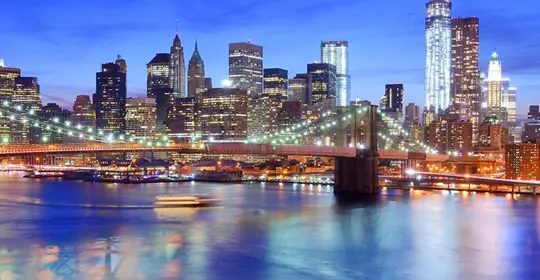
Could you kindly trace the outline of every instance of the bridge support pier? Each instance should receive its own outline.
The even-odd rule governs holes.
[[[359,152],[355,158],[348,158],[340,157],[335,159],[334,184],[334,193],[337,195],[354,196],[377,195],[379,191],[378,184],[378,161],[377,154],[369,151]]]

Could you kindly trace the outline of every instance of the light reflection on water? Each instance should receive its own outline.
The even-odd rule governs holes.
[[[406,191],[385,189],[378,198],[347,205],[337,204],[330,187],[324,185],[259,183],[231,184],[196,183],[141,185],[94,184],[70,181],[46,180],[37,181],[4,176],[0,180],[0,196],[25,197],[51,203],[95,204],[99,203],[148,204],[160,193],[205,193],[224,200],[219,207],[204,209],[156,209],[118,210],[24,205],[4,202],[0,203],[0,279],[298,279],[528,279],[540,273],[535,263],[540,260],[539,199],[526,196],[511,196],[450,191],[428,192],[421,190]]]

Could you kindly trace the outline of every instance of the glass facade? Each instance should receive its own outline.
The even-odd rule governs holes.
[[[233,43],[229,44],[229,79],[234,87],[244,90],[246,90],[251,97],[261,95],[263,92],[263,47],[248,43],[241,42],[239,43]]]
[[[15,85],[13,94],[11,97],[11,101],[15,104],[24,106],[25,108],[32,109],[38,115],[42,108],[42,103],[40,95],[40,89],[37,78],[33,77],[17,77],[15,80]],[[30,144],[32,137],[31,132],[35,131],[33,128],[31,131],[31,123],[27,120],[22,122],[14,122],[10,123],[11,130],[10,133],[10,143],[19,144]],[[23,119],[27,119],[24,116]]]
[[[248,136],[251,138],[264,136],[267,133],[272,133],[278,131],[278,115],[280,108],[280,100],[269,96],[265,94],[261,96],[253,98],[250,101],[248,121]]]
[[[510,86],[510,79],[506,78],[503,78],[502,85],[501,106],[506,109],[508,114],[507,119],[508,122],[516,122],[516,104],[517,92],[517,88],[513,87]]]
[[[269,69],[264,69],[264,94],[271,98],[279,100],[282,102],[286,101],[288,97],[288,71],[283,69],[277,68],[271,68]]]
[[[311,95],[308,101],[311,104],[317,103],[322,101],[326,99],[333,99],[335,103],[336,93],[336,68],[333,64],[323,63],[313,63],[307,65],[307,71],[310,76],[312,80],[311,87]]]
[[[156,115],[157,121],[157,129],[161,132],[165,130],[166,117],[167,113],[167,109],[174,101],[172,88],[170,86],[170,63],[171,55],[166,53],[158,53],[147,65],[147,98],[155,98],[157,111]]]
[[[177,32],[173,41],[173,44],[170,51],[169,80],[169,87],[173,89],[173,94],[177,97],[186,97],[185,92],[185,88],[186,72],[184,56],[184,50],[181,43]]]
[[[308,104],[308,101],[311,95],[311,90],[312,82],[310,74],[297,74],[294,79],[289,79],[288,96],[289,94],[288,100],[293,101],[299,101],[303,104]]]
[[[348,52],[348,41],[323,41],[321,44],[321,62],[326,63],[333,64],[336,68],[336,98],[337,106],[347,106],[350,95],[350,79],[348,65],[349,67]]]
[[[194,97],[187,97],[185,98],[177,98],[175,101],[175,105],[168,112],[167,119],[169,120],[168,125],[169,132],[169,136],[172,137],[181,142],[186,142],[197,134],[198,134],[200,127],[198,120],[198,108],[196,100],[198,100]]]
[[[426,31],[425,35],[426,39],[426,63],[425,67],[426,71],[425,80],[425,108],[434,107],[436,112],[440,110],[446,110],[450,104],[451,70],[451,38],[452,34],[451,17],[451,5],[450,0],[431,0],[426,5]]]
[[[126,97],[126,73],[122,72],[119,66],[114,63],[107,63],[102,65],[102,70],[103,71],[96,73],[96,92],[94,95],[94,103],[96,110],[96,127],[106,132],[115,133],[125,133]]]
[[[15,79],[21,75],[21,69],[17,68],[6,67],[2,64],[0,67],[0,102],[4,100],[10,100],[14,92]],[[8,119],[4,117],[0,117],[0,137],[1,143],[8,142],[10,137],[10,123]]]

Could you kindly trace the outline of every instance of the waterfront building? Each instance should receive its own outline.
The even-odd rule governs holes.
[[[126,101],[126,136],[129,138],[133,138],[136,140],[154,141],[157,135],[157,131],[156,114],[157,114],[156,101],[154,98],[128,98]]]
[[[250,97],[254,97],[263,94],[263,47],[253,44],[250,42],[229,43],[229,79],[232,84],[232,87],[247,91]]]
[[[328,63],[334,65],[336,68],[336,106],[348,106],[348,101],[351,95],[351,78],[349,74],[348,41],[321,41],[321,59],[322,63]]]
[[[170,86],[170,77],[171,73],[170,69],[171,65],[171,55],[166,53],[157,53],[154,57],[147,65],[147,98],[155,98],[157,112],[156,116],[157,132],[164,132],[167,112],[167,108],[171,106],[174,102],[173,90]]]
[[[474,16],[469,18],[456,18],[452,19],[452,56],[451,79],[451,99],[452,107],[451,112],[458,115],[461,120],[470,120],[473,125],[473,135],[477,135],[480,121],[480,115],[482,99],[482,85],[480,81],[479,56],[479,19]]]
[[[472,132],[472,123],[469,121],[456,120],[452,119],[439,118],[439,119],[430,123],[427,130],[428,145],[436,149],[442,153],[448,152],[453,154],[456,152],[462,155],[466,155],[471,152],[473,147]]]
[[[281,103],[288,99],[288,71],[283,69],[277,68],[268,68],[264,70],[264,95],[266,95],[270,98],[276,99]]]
[[[203,140],[224,141],[243,141],[247,139],[248,111],[248,91],[235,88],[214,88],[202,93],[199,104],[201,132]]]
[[[191,58],[188,65],[188,96],[200,99],[200,94],[212,87],[207,87],[207,84],[205,80],[205,66],[198,49],[198,45],[199,44],[195,43],[195,48]]]
[[[426,73],[425,78],[425,98],[426,96],[425,107],[428,108],[433,107],[438,115],[440,110],[446,110],[450,104],[451,65],[452,39],[451,0],[430,0],[426,5],[426,15],[425,30],[426,46],[425,69]]]
[[[170,51],[169,79],[169,88],[171,88],[173,92],[174,98],[179,97],[186,97],[185,93],[185,89],[186,71],[184,57],[184,50],[178,35],[178,31],[177,29]]]
[[[96,73],[96,92],[93,96],[93,101],[96,111],[96,128],[109,133],[125,133],[125,113],[127,92],[126,91],[126,73],[122,72],[120,66],[114,63],[107,63],[102,65],[102,71]]]
[[[506,179],[519,180],[540,180],[540,144],[536,143],[520,143],[516,144],[510,144],[506,146],[505,157],[505,171]]]
[[[332,99],[335,103],[336,95],[336,68],[333,64],[323,63],[313,63],[307,65],[307,72],[311,77],[312,81],[311,92],[311,97],[307,99],[309,100],[310,104],[314,104],[322,101],[328,99]]]

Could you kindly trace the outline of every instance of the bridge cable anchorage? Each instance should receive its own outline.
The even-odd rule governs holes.
[[[13,104],[8,101],[3,101],[0,108],[0,117],[4,117],[11,121],[23,123],[25,124],[29,122],[33,123],[32,127],[41,128],[47,131],[69,136],[78,137],[80,139],[84,139],[100,143],[110,143],[115,141],[114,133],[110,133],[107,135],[101,130],[97,130],[90,126],[85,126],[78,124],[72,124],[71,121],[60,122],[59,118],[54,118],[51,120],[44,120],[35,114],[34,110],[25,108],[21,105],[9,106]],[[127,137],[120,133],[116,142],[125,143],[132,143],[139,142],[139,144],[148,145],[153,146],[168,145],[168,136],[163,135],[162,142],[158,141],[149,143],[145,137]],[[9,139],[2,139],[4,143],[9,142]],[[15,109],[15,111],[11,111],[4,108],[8,108]],[[44,138],[44,143],[48,140]],[[36,117],[33,120],[31,116]],[[92,133],[97,131],[97,134]]]

